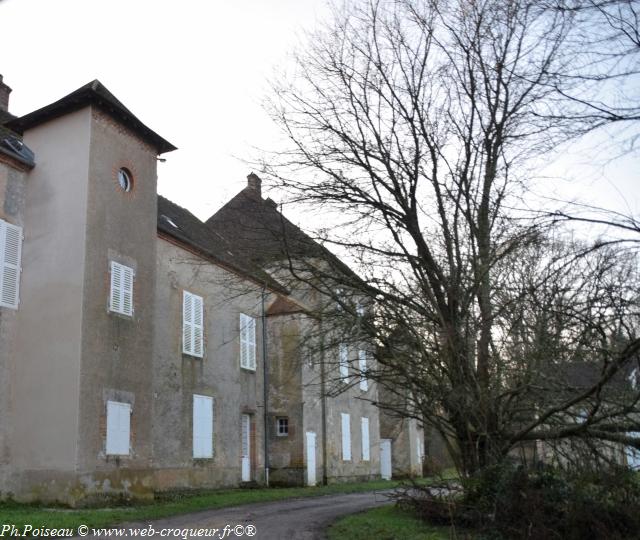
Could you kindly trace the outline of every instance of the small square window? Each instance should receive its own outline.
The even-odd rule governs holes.
[[[277,418],[277,435],[280,436],[288,436],[289,432],[289,428],[288,419],[287,417],[279,417],[281,418]]]

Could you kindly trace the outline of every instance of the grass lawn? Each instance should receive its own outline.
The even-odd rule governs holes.
[[[452,538],[463,538],[463,536],[453,536],[448,527],[430,527],[409,513],[394,506],[384,506],[340,519],[329,528],[328,535],[329,540],[368,540],[372,539],[381,540],[448,540]]]
[[[20,530],[26,524],[32,525],[34,529],[39,527],[54,528],[75,528],[81,524],[91,527],[102,527],[125,521],[150,520],[207,509],[220,508],[251,503],[274,501],[293,498],[361,492],[394,488],[402,483],[395,481],[382,481],[364,483],[342,484],[314,487],[288,488],[235,489],[202,491],[191,493],[172,493],[160,494],[154,502],[145,504],[104,508],[82,509],[78,510],[38,505],[21,504],[12,502],[0,503],[0,524],[13,524]]]

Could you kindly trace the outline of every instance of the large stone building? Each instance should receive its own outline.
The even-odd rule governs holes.
[[[261,197],[259,177],[250,174],[247,187],[206,222],[156,193],[157,156],[176,148],[146,126],[97,80],[55,102],[17,119],[8,112],[9,87],[0,81],[0,495],[22,499],[58,500],[72,504],[107,495],[150,497],[155,490],[239,485],[243,482],[266,482],[269,471],[272,483],[305,484],[380,477],[379,428],[376,386],[363,375],[371,359],[366,345],[305,350],[305,335],[321,323],[313,314],[323,299],[294,280],[284,269],[281,239],[271,225],[284,223],[293,236],[312,246],[312,241],[281,215],[273,201]],[[353,381],[341,393],[327,393],[327,382],[335,378]]]

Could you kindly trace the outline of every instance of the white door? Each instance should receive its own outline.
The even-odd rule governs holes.
[[[392,474],[391,449],[391,439],[380,439],[380,455],[381,475],[382,479],[388,480],[391,479]]]
[[[241,456],[241,467],[242,481],[247,482],[251,480],[250,461],[250,415],[246,414],[242,415],[241,429],[242,433]]]
[[[306,432],[306,447],[307,469],[307,485],[312,486],[316,485],[316,432]]]

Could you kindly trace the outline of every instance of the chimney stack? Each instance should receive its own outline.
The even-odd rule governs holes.
[[[11,93],[12,89],[3,82],[3,77],[4,76],[0,75],[0,111],[8,111],[9,101],[9,94]]]
[[[252,172],[247,176],[247,180],[248,188],[254,192],[261,198],[261,179],[256,174]]]

